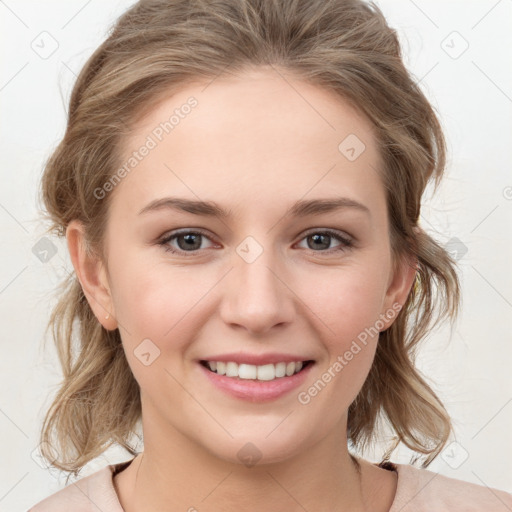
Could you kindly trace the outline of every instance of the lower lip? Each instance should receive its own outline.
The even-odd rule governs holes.
[[[311,369],[315,363],[310,363],[303,369],[294,375],[277,378],[271,381],[262,381],[251,379],[242,379],[223,376],[209,370],[200,363],[198,363],[200,368],[212,384],[224,392],[234,397],[253,402],[262,402],[274,400],[288,393],[303,384]]]

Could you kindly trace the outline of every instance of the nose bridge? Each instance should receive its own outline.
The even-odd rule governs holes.
[[[241,296],[257,302],[260,300],[265,300],[267,304],[277,300],[279,295],[283,292],[282,287],[282,283],[277,279],[276,274],[282,266],[278,260],[275,249],[271,245],[272,236],[267,236],[264,240],[260,237],[261,242],[252,236],[248,236],[236,247],[235,268],[235,274],[238,279],[237,291],[241,292]]]
[[[264,330],[276,324],[289,321],[291,317],[292,307],[290,300],[290,292],[285,284],[284,265],[279,260],[277,252],[271,246],[265,246],[254,237],[248,236],[236,247],[233,256],[233,269],[230,275],[230,283],[227,294],[223,297],[224,307],[222,308],[224,319],[227,323],[236,323],[244,326],[251,331]],[[273,237],[267,236],[265,242]]]

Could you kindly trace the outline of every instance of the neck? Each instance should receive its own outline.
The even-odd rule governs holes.
[[[290,512],[309,510],[343,510],[362,511],[367,509],[363,493],[362,477],[357,460],[349,454],[345,436],[327,437],[291,458],[274,463],[257,463],[251,466],[220,459],[186,437],[174,431],[172,436],[152,436],[153,432],[144,430],[144,450],[120,476],[129,471],[125,476],[125,492],[120,492],[121,504],[126,512],[172,509],[194,512],[222,509],[227,512],[243,510],[249,512],[267,510]]]

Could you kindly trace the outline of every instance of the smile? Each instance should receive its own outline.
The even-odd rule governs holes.
[[[248,380],[269,381],[292,376],[298,373],[312,361],[281,362],[274,364],[256,365],[232,362],[212,361],[201,361],[200,363],[214,373],[228,377]]]

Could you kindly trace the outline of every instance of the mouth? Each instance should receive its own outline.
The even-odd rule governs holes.
[[[277,380],[292,376],[302,372],[315,362],[312,360],[289,362],[281,362],[274,364],[256,365],[232,362],[199,360],[200,364],[212,373],[238,380],[267,381]]]

